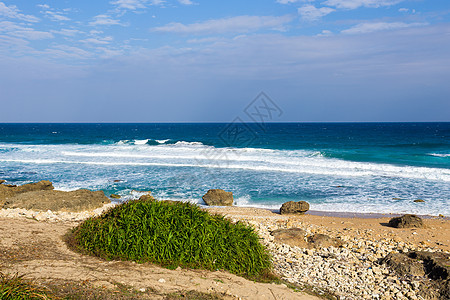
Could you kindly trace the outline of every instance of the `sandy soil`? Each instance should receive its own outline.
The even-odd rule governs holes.
[[[77,223],[59,222],[55,223],[41,222],[24,218],[18,219],[0,218],[0,270],[4,273],[14,273],[25,274],[27,278],[48,282],[55,281],[88,282],[94,286],[109,289],[116,289],[118,284],[122,284],[133,287],[137,290],[148,291],[151,299],[162,299],[161,294],[194,290],[205,293],[217,293],[223,295],[225,299],[318,299],[312,296],[295,292],[283,285],[256,283],[225,272],[213,272],[198,270],[188,270],[184,269],[170,270],[150,264],[137,264],[132,262],[106,261],[93,257],[81,255],[68,249],[62,239],[63,235]],[[152,290],[159,294],[150,294]]]

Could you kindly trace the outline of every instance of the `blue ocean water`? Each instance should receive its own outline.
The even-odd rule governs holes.
[[[80,188],[101,189],[107,194],[116,193],[127,199],[139,196],[142,191],[151,190],[158,199],[187,200],[202,203],[201,196],[210,188],[221,188],[233,192],[237,205],[277,208],[284,202],[303,200],[310,202],[312,210],[356,212],[439,214],[450,215],[450,123],[270,123],[266,124],[248,123],[213,124],[209,123],[165,124],[0,124],[0,178],[12,184],[21,184],[45,179],[52,181],[57,189],[72,190]],[[424,199],[425,203],[413,203],[414,199]]]

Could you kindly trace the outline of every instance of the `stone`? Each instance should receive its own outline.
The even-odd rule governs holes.
[[[0,184],[2,184],[7,181],[3,180],[0,180]]]
[[[414,276],[425,276],[425,271],[424,266],[418,261],[408,257],[407,255],[399,253],[390,253],[384,258],[379,262],[388,266],[400,275],[403,276],[411,275]]]
[[[425,201],[421,199],[417,199],[412,202],[418,203],[422,203],[425,202]]]
[[[274,236],[274,242],[286,244],[292,247],[296,246],[302,248],[306,248],[307,246],[307,242],[305,241],[306,231],[302,229],[298,228],[290,228],[288,229],[279,229],[271,232],[271,235]]]
[[[116,194],[112,194],[111,193],[110,198],[116,199],[120,199],[121,197],[121,196]]]
[[[283,203],[280,209],[280,214],[303,214],[307,211],[309,210],[309,203],[305,201],[300,201],[296,202],[292,201],[288,201],[290,202]]]
[[[232,206],[233,204],[233,196],[232,192],[227,192],[221,189],[210,189],[202,198],[205,203],[209,206]]]
[[[407,214],[400,217],[395,217],[389,220],[389,226],[396,228],[423,228],[424,226],[423,222],[421,218],[415,215],[409,214]]]

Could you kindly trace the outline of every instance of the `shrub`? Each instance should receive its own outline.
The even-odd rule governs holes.
[[[34,300],[40,300],[51,299],[47,294],[45,289],[37,287],[34,283],[30,281],[23,278],[23,275],[19,275],[17,274],[13,276],[7,275],[0,272],[0,299],[5,300],[17,300],[21,299]]]
[[[270,274],[271,263],[270,258],[264,246],[260,243],[259,238],[253,228],[240,222],[234,223],[218,215],[212,215],[195,205],[181,202],[133,200],[114,207],[99,217],[90,218],[86,220],[72,231],[72,240],[77,248],[91,254],[108,259],[132,260],[139,262],[153,262],[174,268],[178,265],[195,268],[203,268],[211,270],[222,269],[240,275],[251,277],[260,277]]]

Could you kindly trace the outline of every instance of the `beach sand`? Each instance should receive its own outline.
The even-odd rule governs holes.
[[[387,267],[378,266],[376,260],[391,251],[400,252],[414,249],[436,251],[450,251],[450,221],[442,218],[428,218],[423,220],[427,228],[399,229],[386,227],[390,217],[374,218],[379,216],[344,217],[339,213],[333,216],[322,216],[313,214],[297,215],[283,215],[264,209],[237,207],[208,207],[208,211],[224,215],[235,221],[242,220],[254,226],[274,257],[275,271],[289,282],[296,284],[305,283],[329,290],[344,299],[371,299],[375,293],[381,299],[418,299],[418,279],[406,281],[392,273]],[[171,270],[148,264],[138,264],[131,262],[106,261],[72,252],[62,240],[64,234],[79,222],[47,219],[42,221],[26,218],[26,214],[7,214],[4,209],[0,215],[0,271],[4,273],[13,273],[17,272],[44,284],[52,281],[88,283],[93,286],[103,289],[117,289],[118,285],[123,284],[144,292],[139,295],[144,298],[163,299],[168,293],[193,290],[208,293],[217,293],[228,299],[318,299],[300,292],[295,292],[284,285],[256,283],[225,272],[181,269]],[[270,233],[272,229],[297,227],[305,229],[309,233],[323,233],[343,240],[347,244],[341,249],[302,249],[274,243]],[[373,251],[374,246],[381,248]],[[353,273],[357,273],[357,278],[353,277]],[[327,256],[331,252],[334,256]],[[379,274],[374,271],[380,269]]]

